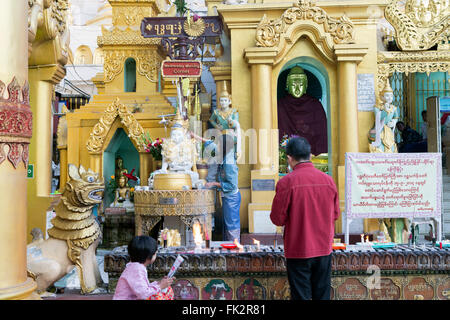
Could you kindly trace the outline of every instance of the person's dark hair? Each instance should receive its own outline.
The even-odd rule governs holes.
[[[421,113],[422,116],[427,113],[426,109],[425,111],[424,109]]]
[[[286,149],[286,154],[290,156],[296,160],[297,161],[305,160],[309,160],[310,158],[311,151],[311,147],[308,141],[303,137],[293,137],[295,138],[291,138],[287,144]]]
[[[128,253],[130,257],[131,262],[135,262],[144,263],[148,259],[152,258],[157,250],[157,243],[155,239],[151,237],[147,236],[136,236],[128,243]]]
[[[400,129],[402,126],[402,128],[406,127],[405,123],[401,121],[398,121],[396,124],[397,129],[401,130]]]

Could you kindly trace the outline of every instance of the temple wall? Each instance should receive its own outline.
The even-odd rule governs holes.
[[[339,113],[345,104],[339,95],[339,88],[340,78],[338,72],[338,61],[331,62],[324,57],[324,52],[317,40],[311,40],[303,36],[294,43],[279,61],[272,65],[271,92],[272,129],[277,129],[277,82],[280,72],[287,63],[293,59],[301,57],[311,57],[323,65],[326,70],[329,81],[329,89],[330,113],[326,116],[330,118],[329,131],[331,150],[329,157],[332,164],[331,173],[338,186],[341,202],[341,209],[344,210],[345,188],[344,190],[345,172],[341,153],[354,143],[342,141],[342,126],[346,127],[349,132],[346,137],[357,137],[356,147],[358,152],[368,152],[368,141],[367,134],[373,125],[374,117],[372,111],[357,111],[357,122],[352,121],[348,123],[345,119],[339,119]],[[252,90],[259,90],[263,92],[266,88],[252,88],[252,83],[250,67],[244,57],[244,50],[255,46],[256,29],[264,14],[270,19],[278,19],[289,6],[284,3],[265,3],[258,5],[252,5],[228,6],[217,4],[217,10],[224,19],[231,45],[231,67],[233,107],[238,109],[240,117],[241,128],[245,131],[253,127],[252,118]],[[364,3],[360,1],[352,1],[345,4],[326,2],[318,2],[317,6],[323,8],[331,17],[338,18],[345,14],[353,22],[355,43],[367,48],[367,52],[361,62],[357,63],[356,74],[373,74],[375,82],[377,78],[377,16],[384,9],[385,2],[376,0],[369,3]],[[245,149],[246,163],[239,166],[239,185],[241,189],[250,188],[252,167],[248,162],[248,141],[242,144]],[[273,169],[278,170],[278,142],[273,138],[271,145],[271,154],[273,158]],[[247,202],[243,201],[241,205],[241,227],[246,228]],[[342,232],[341,220],[337,224],[336,232]],[[213,11],[212,7],[216,5],[209,1],[210,15]],[[380,12],[373,12],[370,7],[377,7]],[[295,31],[308,35],[308,31],[299,30]],[[352,49],[348,49],[348,54],[352,57]],[[346,52],[341,60],[346,61]],[[357,95],[355,91],[354,96],[356,101]]]

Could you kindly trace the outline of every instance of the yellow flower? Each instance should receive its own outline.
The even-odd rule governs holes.
[[[111,179],[115,179],[115,176],[113,175],[112,174]]]
[[[135,189],[133,187],[129,189],[131,190],[129,191],[134,192]]]

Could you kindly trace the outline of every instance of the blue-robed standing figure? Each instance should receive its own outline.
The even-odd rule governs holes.
[[[216,151],[217,151],[215,159],[218,159],[215,164],[209,166],[210,173],[216,176],[217,181],[211,181],[212,175],[208,174],[207,180],[209,180],[205,187],[217,187],[221,191],[223,216],[224,220],[224,241],[232,241],[236,238],[240,243],[240,213],[241,195],[238,186],[238,167],[236,162],[235,143],[235,139],[232,135],[224,134],[218,140]]]

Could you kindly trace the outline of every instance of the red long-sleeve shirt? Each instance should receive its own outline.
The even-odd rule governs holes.
[[[332,178],[328,175],[315,168],[311,162],[297,164],[292,173],[290,173],[278,181],[276,188],[276,194],[273,201],[270,217],[273,223],[278,226],[284,226],[284,249],[286,258],[309,258],[329,255],[331,253],[334,234],[334,222],[338,219],[340,212],[337,188]]]

